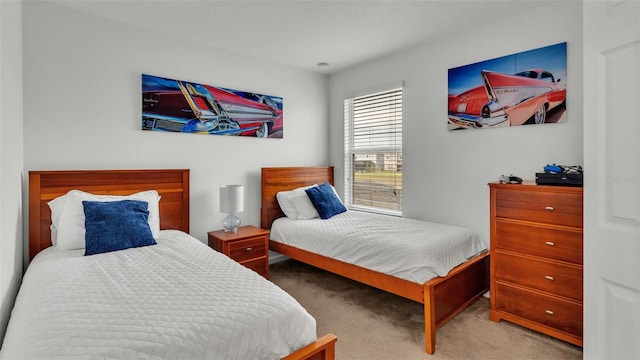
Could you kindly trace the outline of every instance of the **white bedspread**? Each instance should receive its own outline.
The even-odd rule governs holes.
[[[302,249],[417,283],[421,283],[438,276],[446,276],[451,269],[487,249],[486,244],[474,232],[461,227],[356,211],[348,211],[326,220],[317,219],[307,220],[292,220],[285,217],[275,220],[271,229],[271,240]]]
[[[316,340],[316,322],[301,305],[284,291],[254,272],[238,264],[192,237],[179,231],[162,231],[157,245],[83,257],[83,250],[63,251],[49,248],[39,254],[30,265],[21,286],[0,354],[3,359],[276,359]]]

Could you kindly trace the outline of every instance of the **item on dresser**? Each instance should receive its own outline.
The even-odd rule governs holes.
[[[248,268],[253,270],[267,279],[269,279],[268,241],[269,235],[269,231],[252,226],[242,226],[235,232],[230,232],[222,230],[208,232],[208,242],[209,246]]]
[[[563,172],[563,167],[560,166],[555,164],[547,164],[544,168],[544,172],[554,174]]]
[[[484,243],[473,232],[460,227],[346,210],[324,219],[318,214],[314,218],[304,220],[290,215],[292,208],[302,210],[289,203],[279,204],[278,193],[299,192],[300,188],[315,184],[333,184],[333,167],[329,166],[306,167],[262,168],[262,189],[261,228],[271,229],[269,249],[300,261],[414,301],[424,304],[425,334],[425,351],[432,355],[435,350],[436,330],[473,302],[488,290],[489,255]],[[430,262],[425,258],[443,260],[444,263]],[[307,246],[306,241],[312,241],[315,245]],[[390,255],[397,256],[392,260],[388,260]],[[358,242],[362,237],[368,240]],[[368,222],[364,227],[362,221]]]
[[[583,173],[583,168],[579,165],[566,166],[566,165],[547,164],[544,168],[544,172],[547,173],[554,174],[566,172],[564,173]]]
[[[496,183],[490,183],[491,247],[491,283],[490,320],[495,321],[506,320],[577,345],[582,346],[583,274],[582,188],[529,184],[517,187]]]
[[[510,175],[508,176],[502,175],[499,177],[499,181],[500,183],[509,184],[520,184],[523,182],[522,178],[518,177],[519,176]]]
[[[546,185],[575,186],[583,186],[583,171],[582,167],[578,165],[570,166],[553,164],[544,166],[544,172],[535,174],[537,184]]]

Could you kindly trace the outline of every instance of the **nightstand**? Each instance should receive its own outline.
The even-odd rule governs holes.
[[[226,232],[222,230],[208,232],[208,245],[214,249],[228,256],[244,266],[253,270],[267,279],[269,279],[268,245],[269,231],[265,230],[249,225],[240,227],[237,232]]]

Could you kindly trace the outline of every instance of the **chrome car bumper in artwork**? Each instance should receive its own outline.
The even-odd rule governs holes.
[[[203,133],[219,135],[239,135],[244,131],[237,122],[225,117],[225,118],[201,120],[196,118],[192,119],[188,119],[149,113],[142,113],[142,130],[148,130],[169,131],[176,132],[199,133]]]
[[[490,127],[498,125],[504,123],[504,122],[509,123],[509,118],[507,114],[498,115],[491,117],[481,117],[464,114],[455,114],[449,113],[448,117],[450,123],[466,128],[475,128]]]
[[[461,112],[448,114],[449,122],[464,128],[478,128],[495,126],[505,122],[509,123],[509,117],[505,112],[503,107],[499,101],[491,100],[482,107],[480,116],[470,114],[463,112],[466,107],[467,103],[462,103],[458,105],[458,109],[463,109]]]

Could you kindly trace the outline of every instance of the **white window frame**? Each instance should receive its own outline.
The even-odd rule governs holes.
[[[390,209],[379,207],[353,204],[353,188],[354,168],[353,160],[356,153],[361,154],[371,154],[395,152],[399,153],[401,162],[402,156],[402,125],[398,131],[389,132],[395,136],[400,136],[400,141],[384,145],[386,146],[377,145],[373,147],[354,147],[354,138],[353,134],[354,124],[353,103],[355,99],[362,97],[399,90],[402,97],[403,95],[403,82],[400,81],[392,83],[353,92],[344,95],[344,175],[344,200],[347,207],[352,210],[359,210],[398,216],[402,216],[402,200],[400,200],[399,209]],[[402,106],[400,106],[400,116],[402,116]]]

